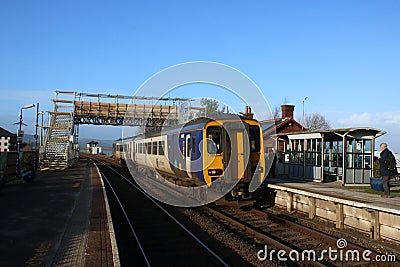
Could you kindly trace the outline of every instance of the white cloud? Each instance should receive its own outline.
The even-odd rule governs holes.
[[[350,116],[347,116],[343,118],[337,120],[337,124],[338,123],[342,125],[351,125],[353,126],[358,125],[371,126],[371,124],[373,120],[373,115],[369,113],[365,112],[363,113],[355,114],[357,113],[350,114]]]
[[[383,130],[387,133],[381,137],[377,141],[377,143],[383,142],[387,142],[392,150],[396,152],[400,152],[400,111],[380,112],[373,113],[371,112],[363,112],[357,113],[353,112],[333,111],[327,113],[326,118],[332,122],[332,127],[335,128],[358,127],[371,127]]]
[[[379,112],[375,113],[367,112],[358,113],[350,112],[328,112],[327,118],[334,124],[333,126],[343,127],[364,126],[377,127],[377,125],[383,126],[396,125],[400,125],[400,111],[393,111],[389,112]]]

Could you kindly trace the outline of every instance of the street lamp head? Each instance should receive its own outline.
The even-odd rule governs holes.
[[[20,109],[27,109],[35,107],[35,104],[30,104],[28,105],[24,106]]]
[[[309,97],[305,97],[303,101],[306,101],[308,98]]]

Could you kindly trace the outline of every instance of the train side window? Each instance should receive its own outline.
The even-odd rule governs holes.
[[[192,137],[192,153],[196,153],[196,138],[194,137]]]
[[[164,141],[159,141],[158,145],[159,144],[158,150],[159,152],[159,155],[164,155]]]
[[[152,143],[152,148],[153,146],[152,150],[152,154],[157,155],[157,151],[158,143],[157,141],[153,142]]]
[[[207,128],[206,137],[207,135],[207,150],[209,154],[221,154],[222,152],[222,131],[221,127],[217,126],[211,126]]]
[[[146,145],[147,149],[146,153],[147,151],[147,154],[151,154],[151,142],[147,142]]]
[[[188,157],[190,157],[191,147],[191,140],[190,136],[187,140],[187,144],[186,155]]]

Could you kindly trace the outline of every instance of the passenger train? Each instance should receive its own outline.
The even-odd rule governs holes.
[[[265,175],[265,165],[262,132],[260,125],[257,120],[235,115],[224,114],[214,119],[204,118],[197,118],[185,124],[154,133],[118,141],[114,143],[113,150],[114,158],[121,163],[128,160],[138,168],[153,168],[163,176],[181,180],[190,180],[195,181],[199,184],[205,184],[209,185],[225,175],[239,179],[238,183],[229,195],[230,199],[244,199],[251,198],[248,187],[252,178],[262,181]],[[231,160],[232,164],[228,171],[227,166]],[[244,157],[248,155],[248,160]]]

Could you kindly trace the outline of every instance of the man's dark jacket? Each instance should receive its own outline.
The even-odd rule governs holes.
[[[389,176],[396,175],[398,170],[392,171],[387,170],[387,168],[385,162],[389,153],[389,151],[386,147],[380,154],[381,158],[379,159],[380,165],[380,175],[383,176]]]

